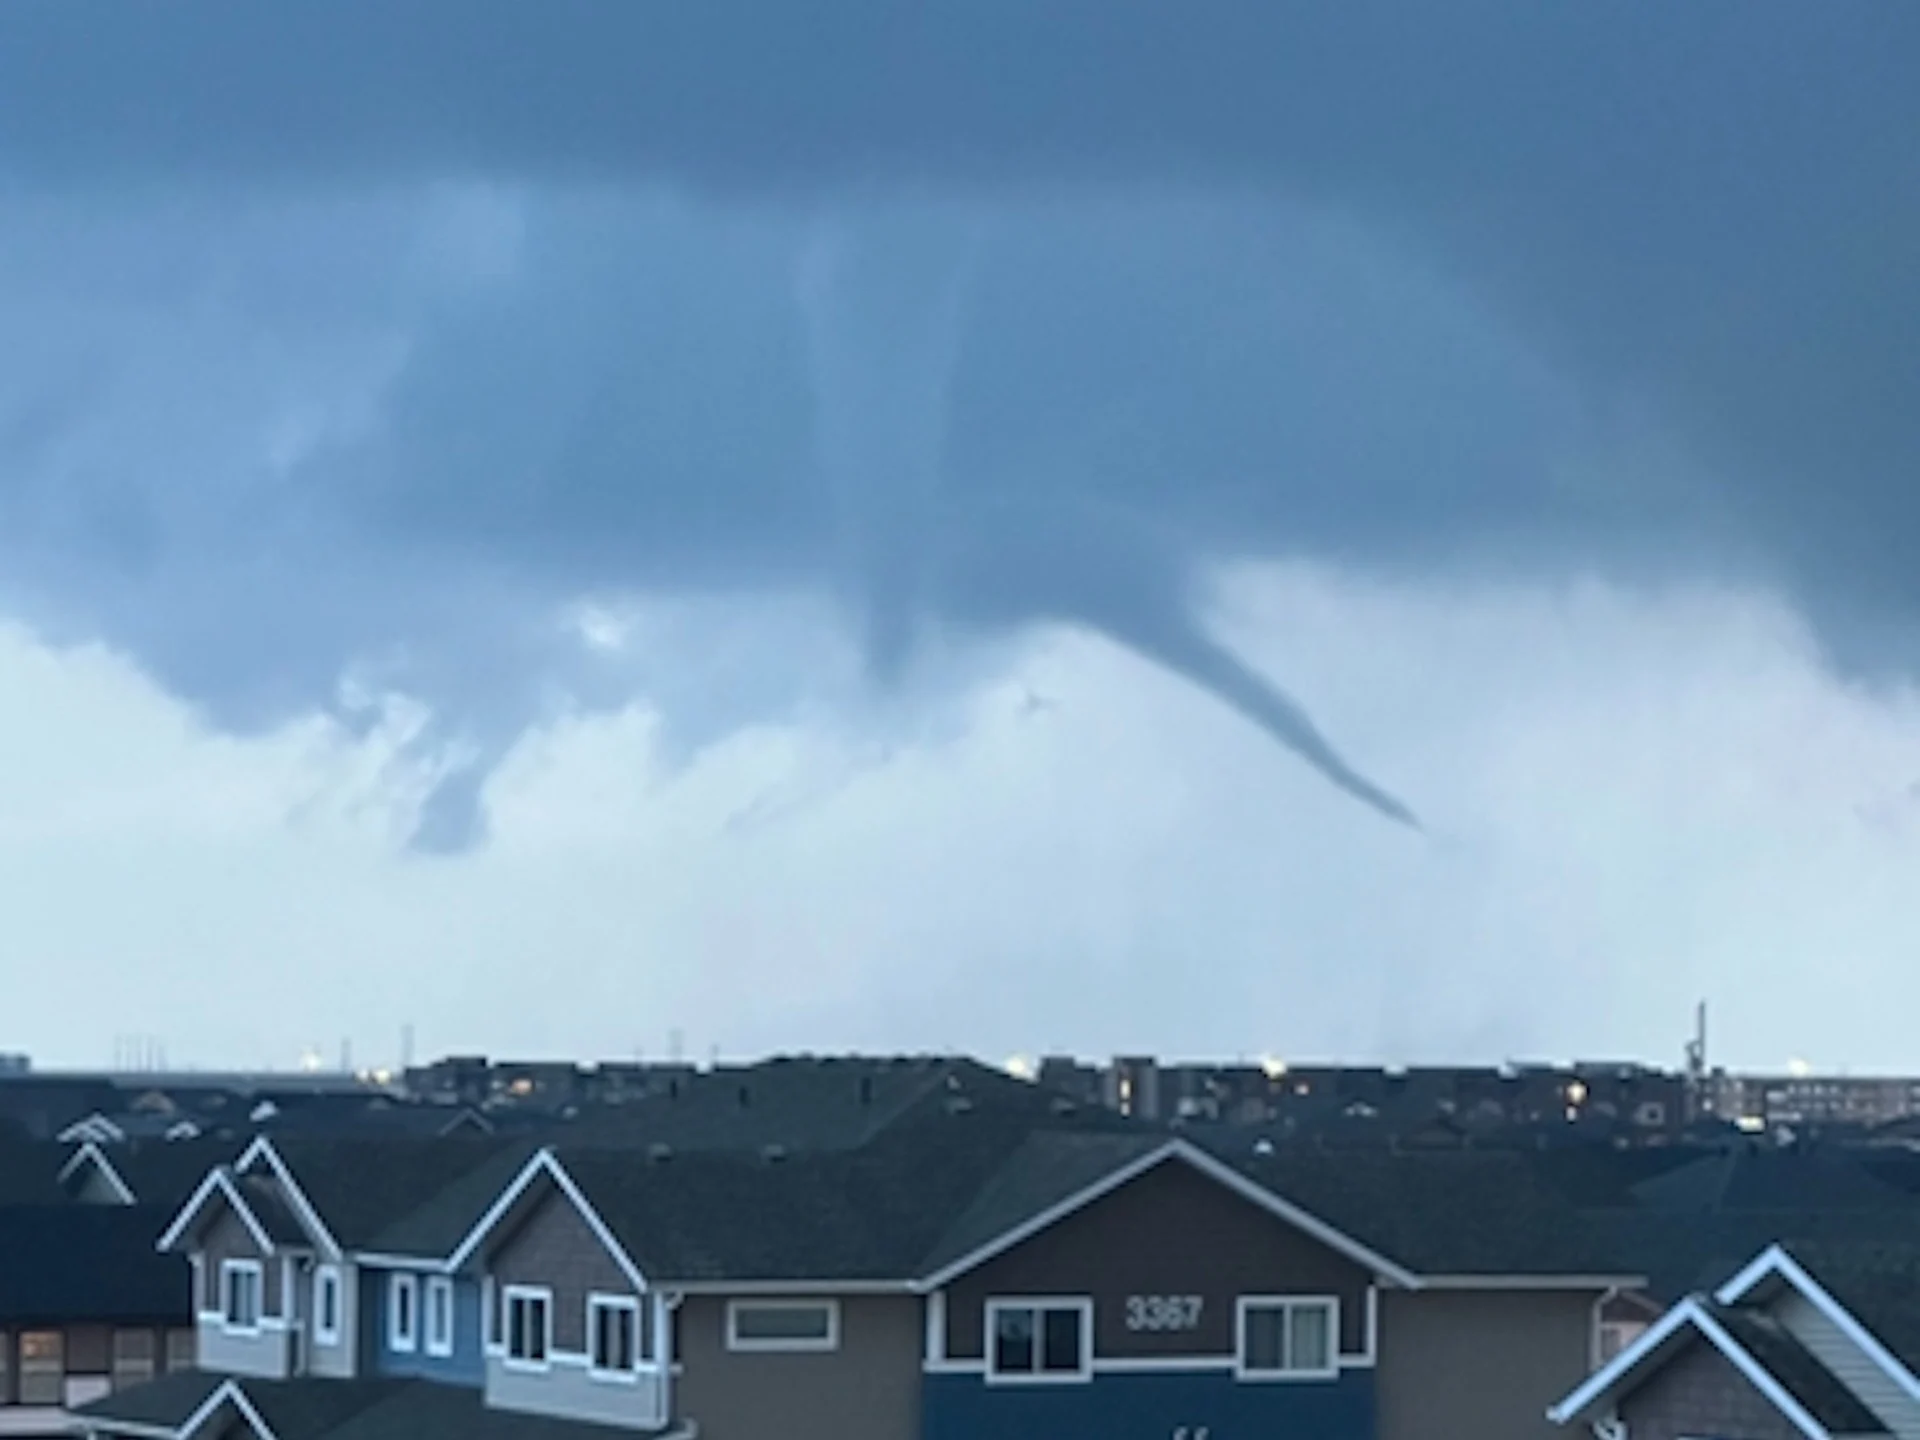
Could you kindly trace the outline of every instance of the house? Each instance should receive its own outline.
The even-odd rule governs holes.
[[[782,1107],[737,1078],[686,1099],[731,1139],[682,1149],[657,1137],[686,1114],[671,1097],[634,1102],[645,1144],[533,1146],[498,1140],[381,1142],[265,1137],[207,1175],[165,1232],[164,1249],[191,1257],[201,1374],[102,1397],[81,1413],[93,1435],[196,1440],[342,1440],[494,1434],[596,1440],[635,1434],[726,1440],[939,1440],[1309,1433],[1323,1440],[1557,1437],[1545,1410],[1594,1367],[1608,1302],[1644,1279],[1606,1264],[1578,1214],[1514,1154],[1469,1151],[1228,1154],[952,1066],[889,1078],[823,1067],[803,1072],[827,1108],[769,1123]]]
[[[1920,1431],[1920,1232],[1908,1240],[1772,1245],[1710,1292],[1698,1292],[1681,1299],[1615,1357],[1551,1408],[1550,1420],[1613,1440],[1665,1440],[1708,1435],[1729,1440],[1845,1440],[1849,1437],[1912,1437]]]
[[[191,1296],[187,1263],[156,1252],[153,1241],[169,1216],[150,1207],[51,1205],[0,1208],[0,1436],[49,1436],[70,1434],[69,1410],[112,1392],[130,1389],[193,1362]]]

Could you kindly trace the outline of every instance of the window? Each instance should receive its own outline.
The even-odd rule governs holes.
[[[418,1279],[410,1274],[394,1274],[389,1277],[388,1310],[389,1349],[397,1352],[410,1353],[416,1349],[418,1328]]]
[[[1075,1380],[1088,1378],[1091,1372],[1092,1302],[1086,1299],[1055,1300],[989,1300],[987,1307],[988,1353],[988,1378],[994,1380]]]
[[[838,1304],[830,1300],[762,1300],[729,1302],[727,1312],[727,1348],[736,1351],[824,1351],[838,1348]]]
[[[1325,1297],[1276,1298],[1244,1296],[1238,1306],[1238,1368],[1241,1378],[1278,1379],[1333,1378],[1337,1373],[1338,1301]]]
[[[156,1373],[157,1344],[155,1332],[147,1329],[116,1330],[113,1339],[111,1366],[111,1382],[113,1390],[117,1391],[150,1381]]]
[[[315,1269],[313,1307],[315,1341],[324,1344],[337,1344],[340,1338],[340,1273],[335,1266],[323,1265]]]
[[[167,1332],[165,1340],[165,1366],[168,1373],[195,1368],[198,1335],[192,1329],[174,1329]]]
[[[228,1259],[221,1263],[222,1320],[225,1328],[231,1331],[256,1332],[260,1326],[263,1273],[260,1261]]]
[[[544,1289],[509,1286],[505,1291],[506,1354],[509,1361],[524,1365],[546,1367],[551,1336],[551,1292]]]
[[[1648,1328],[1645,1323],[1633,1321],[1606,1321],[1599,1326],[1599,1361],[1604,1365],[1628,1347]]]
[[[634,1297],[593,1294],[588,1301],[588,1331],[591,1371],[602,1376],[630,1374],[643,1355],[641,1336],[641,1305]]]
[[[65,1386],[64,1335],[58,1331],[28,1331],[19,1335],[18,1368],[18,1400],[22,1406],[56,1406],[63,1403]]]
[[[451,1356],[453,1350],[454,1322],[454,1298],[451,1278],[444,1276],[435,1276],[428,1279],[426,1287],[426,1350],[429,1355],[439,1357]]]

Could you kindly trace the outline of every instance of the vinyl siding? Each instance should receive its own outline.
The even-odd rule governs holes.
[[[1890,1377],[1809,1300],[1790,1287],[1769,1307],[1785,1327],[1881,1420],[1898,1440],[1920,1440],[1920,1404]]]
[[[1710,1435],[1725,1440],[1806,1440],[1798,1428],[1783,1415],[1713,1345],[1698,1338],[1623,1399],[1618,1410],[1633,1440],[1689,1440]]]
[[[1379,1440],[1429,1440],[1456,1436],[1482,1440],[1569,1440],[1566,1431],[1546,1420],[1546,1411],[1589,1374],[1597,1291],[1387,1291],[1381,1293],[1378,1367]]]
[[[478,1387],[485,1382],[481,1327],[482,1317],[480,1281],[470,1276],[453,1277],[453,1354],[435,1357],[427,1352],[428,1276],[417,1275],[417,1318],[416,1345],[412,1352],[394,1351],[389,1345],[390,1272],[367,1268],[361,1271],[360,1318],[372,1358],[371,1373],[397,1377],[415,1377]]]
[[[676,1386],[675,1420],[697,1422],[701,1440],[756,1440],[777,1435],[783,1440],[913,1440],[920,1434],[924,1329],[922,1301],[912,1296],[839,1296],[839,1347],[831,1352],[735,1353],[726,1344],[726,1298],[702,1295],[685,1298],[675,1317],[682,1367]]]

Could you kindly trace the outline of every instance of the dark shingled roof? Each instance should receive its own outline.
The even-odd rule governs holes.
[[[193,1194],[210,1170],[236,1159],[241,1146],[232,1140],[214,1138],[173,1141],[144,1141],[96,1148],[133,1192],[137,1203],[179,1208]]]
[[[419,1380],[381,1379],[342,1380],[307,1377],[280,1381],[239,1378],[231,1380],[279,1440],[610,1440],[634,1434],[633,1430],[485,1407],[481,1389]],[[190,1371],[177,1373],[82,1406],[76,1413],[87,1419],[177,1428],[231,1377]]]
[[[1772,1316],[1757,1310],[1713,1306],[1710,1312],[1732,1338],[1821,1425],[1835,1435],[1879,1435],[1887,1432],[1874,1414],[1837,1378]]]
[[[349,1250],[385,1248],[378,1242],[403,1226],[420,1209],[431,1206],[472,1172],[495,1161],[502,1151],[511,1148],[524,1155],[523,1142],[489,1137],[453,1137],[430,1140],[345,1138],[288,1134],[273,1138],[272,1145],[336,1241]],[[422,1222],[417,1233],[437,1236],[440,1230],[431,1220]],[[500,1182],[503,1187],[514,1168],[508,1165]]]
[[[185,1258],[156,1252],[155,1243],[172,1216],[154,1206],[65,1205],[0,1208],[0,1325],[68,1322],[189,1324],[192,1318],[190,1269]]]
[[[0,1139],[0,1206],[66,1203],[67,1197],[58,1184],[58,1171],[73,1148],[60,1142],[16,1139]]]
[[[1857,1154],[1797,1146],[1760,1148],[1743,1146],[1703,1156],[1685,1165],[1641,1181],[1632,1187],[1633,1202],[1650,1208],[1725,1212],[1738,1211],[1905,1209],[1913,1205],[1913,1196],[1871,1173]]]
[[[75,1413],[84,1417],[148,1426],[176,1429],[195,1412],[227,1377],[195,1369],[171,1373],[144,1384],[115,1392],[78,1408]]]
[[[1783,1246],[1808,1274],[1909,1368],[1920,1372],[1920,1232],[1907,1239],[1862,1237],[1857,1231],[1850,1237],[1787,1244]]]

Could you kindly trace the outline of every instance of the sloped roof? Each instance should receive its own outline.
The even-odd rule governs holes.
[[[1873,1174],[1856,1153],[1798,1146],[1764,1147],[1742,1146],[1701,1156],[1687,1164],[1640,1181],[1631,1188],[1634,1203],[1654,1208],[1680,1210],[1739,1211],[1903,1209],[1913,1206],[1913,1196]]]
[[[1912,1238],[1854,1235],[1812,1241],[1790,1242],[1783,1246],[1798,1264],[1909,1369],[1920,1375],[1920,1225],[1914,1225]]]
[[[472,1165],[415,1207],[373,1234],[364,1248],[380,1254],[444,1258],[460,1243],[491,1207],[535,1152],[535,1142],[516,1139],[483,1147],[484,1153],[475,1153]]]
[[[1832,1434],[1850,1436],[1886,1434],[1884,1426],[1864,1403],[1772,1316],[1760,1310],[1712,1305],[1708,1310],[1723,1328],[1807,1413]]]
[[[190,1268],[181,1255],[159,1253],[155,1246],[171,1215],[159,1207],[68,1205],[0,1208],[0,1325],[61,1321],[110,1323],[159,1322],[186,1325],[192,1318]]]
[[[59,1169],[73,1149],[70,1145],[55,1141],[0,1139],[0,1205],[55,1204],[64,1203],[67,1198],[57,1180]]]
[[[135,1195],[137,1203],[177,1207],[187,1201],[212,1167],[233,1162],[240,1150],[238,1141],[216,1138],[199,1138],[176,1141],[150,1141],[101,1147],[101,1153]]]
[[[406,1236],[403,1223],[434,1204],[472,1172],[494,1160],[502,1149],[521,1146],[522,1142],[491,1137],[451,1137],[432,1140],[290,1135],[273,1137],[271,1144],[335,1240],[347,1250],[380,1249],[392,1231]],[[417,1233],[438,1234],[431,1217],[416,1226]]]
[[[196,1370],[174,1371],[146,1383],[112,1393],[78,1408],[75,1413],[85,1417],[175,1430],[198,1410],[227,1377],[219,1374]]]

